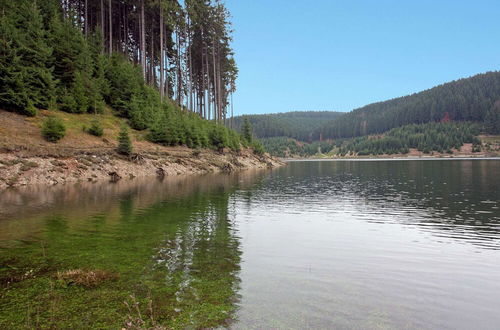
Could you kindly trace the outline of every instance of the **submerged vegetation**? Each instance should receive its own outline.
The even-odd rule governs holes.
[[[97,195],[106,212],[93,215],[88,213],[94,203],[72,205],[72,217],[49,215],[36,220],[42,231],[28,240],[10,241],[11,245],[0,249],[0,329],[38,328],[79,329],[85,328],[128,329],[149,328],[156,326],[170,329],[209,328],[226,324],[236,310],[239,265],[240,261],[239,243],[227,214],[229,193],[223,185],[192,186],[184,184],[172,186],[170,203],[164,203],[159,196],[165,193],[165,184],[152,182],[147,185],[155,189],[120,189],[120,197],[108,203],[110,194],[96,188],[92,196],[83,194],[83,200],[94,200]],[[197,190],[192,197],[178,199],[179,194],[187,193],[192,189]]]

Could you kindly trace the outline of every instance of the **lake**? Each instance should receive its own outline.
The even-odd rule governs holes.
[[[389,161],[294,161],[284,167],[268,171],[248,171],[234,174],[168,178],[148,181],[122,180],[115,184],[84,184],[68,186],[35,187],[0,192],[0,328],[5,329],[25,327],[48,328],[111,328],[164,325],[170,328],[227,327],[237,329],[499,329],[500,322],[500,160],[393,160]],[[102,271],[105,276],[89,283],[71,276],[76,272]]]

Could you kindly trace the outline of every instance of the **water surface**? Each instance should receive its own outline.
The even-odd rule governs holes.
[[[149,325],[160,323],[172,327],[228,327],[238,329],[289,328],[392,329],[499,329],[500,322],[500,161],[496,160],[291,162],[288,166],[271,171],[246,172],[233,175],[167,179],[163,181],[125,181],[112,185],[85,184],[74,186],[7,191],[0,194],[0,324],[4,329],[24,326],[119,327],[138,316],[124,305],[138,300],[143,321]],[[91,289],[61,282],[53,276],[58,271],[77,268],[107,270],[120,276]]]

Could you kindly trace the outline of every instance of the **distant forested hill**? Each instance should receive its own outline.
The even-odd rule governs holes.
[[[422,92],[382,102],[371,104],[352,111],[323,125],[314,132],[313,140],[326,139],[347,138],[382,133],[394,128],[409,124],[416,124],[443,121],[460,121],[485,122],[486,126],[493,125],[492,132],[498,130],[500,118],[499,107],[494,105],[496,101],[500,100],[500,72],[490,72],[444,84]]]
[[[343,112],[323,111],[298,111],[294,112],[257,115],[252,115],[238,116],[234,118],[234,127],[241,132],[241,127],[245,118],[248,118],[253,128],[253,133],[257,138],[280,137],[284,136],[294,138],[301,141],[310,141],[313,133],[321,127],[324,123],[335,119],[344,114]]]

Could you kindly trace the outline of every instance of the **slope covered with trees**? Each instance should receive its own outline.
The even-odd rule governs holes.
[[[0,0],[0,108],[31,116],[36,115],[38,109],[57,109],[72,113],[101,113],[107,104],[114,110],[116,115],[126,119],[132,128],[139,130],[149,130],[148,137],[151,141],[168,145],[186,144],[192,146],[239,147],[239,135],[221,125],[228,114],[230,95],[235,89],[237,70],[230,45],[230,25],[226,8],[220,1],[188,0],[181,2],[174,0],[50,0],[43,1],[26,0]]]
[[[287,137],[296,139],[300,141],[311,141],[314,132],[326,122],[337,118],[343,114],[342,112],[324,111],[298,111],[294,112],[280,113],[273,114],[251,115],[238,116],[233,118],[233,124],[236,129],[240,131],[245,119],[251,123],[254,133],[257,138],[281,137]]]
[[[294,157],[298,156],[303,157],[310,157],[319,154],[325,154],[331,151],[335,147],[335,143],[328,141],[323,141],[321,142],[317,141],[310,143],[304,143],[292,138],[284,137],[273,137],[269,138],[265,138],[261,139],[263,145],[266,151],[268,151],[271,155],[284,158],[289,157]]]
[[[314,135],[314,140],[325,139],[347,138],[382,133],[394,128],[410,124],[418,124],[430,122],[449,121],[461,121],[484,122],[489,126],[490,133],[500,133],[500,106],[495,106],[495,102],[500,101],[500,72],[489,72],[444,84],[422,92],[382,102],[371,104],[355,110],[327,123],[317,130]]]
[[[412,148],[427,154],[432,152],[445,153],[452,153],[452,149],[460,150],[464,143],[472,143],[474,146],[473,151],[481,151],[481,142],[477,137],[482,128],[479,124],[470,122],[448,122],[446,123],[411,124],[390,130],[382,136],[367,136],[350,139],[345,141],[339,140],[337,144],[338,148],[337,153],[343,156],[347,154],[355,154],[360,156],[367,155],[398,154],[406,154]]]

